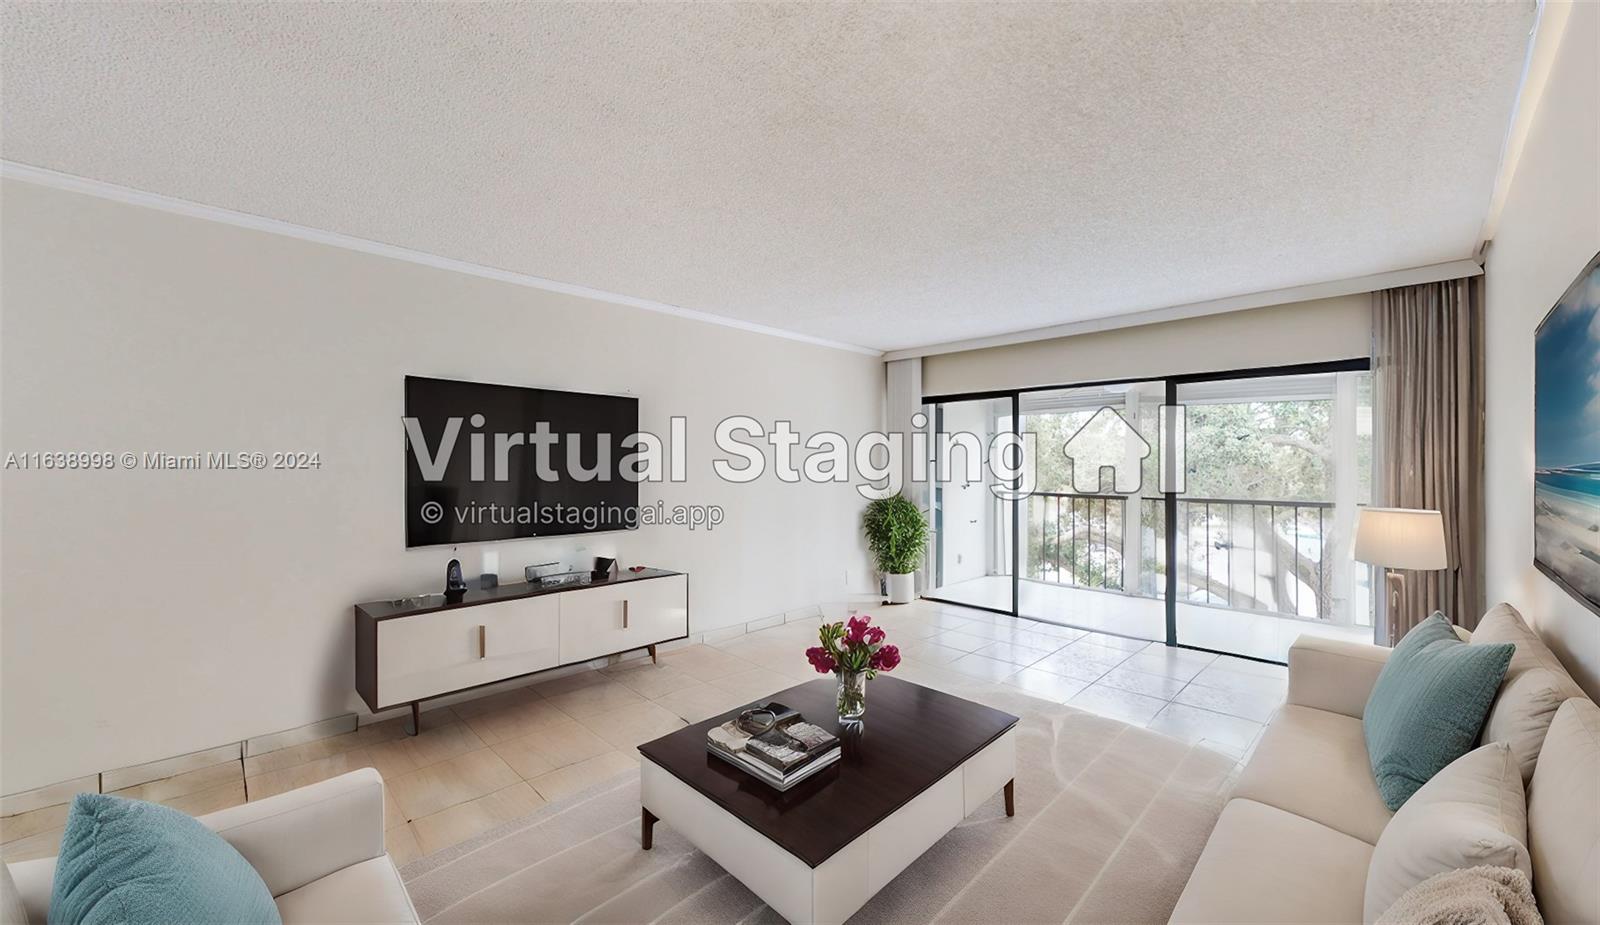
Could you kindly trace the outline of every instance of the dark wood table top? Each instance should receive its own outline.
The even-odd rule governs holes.
[[[675,576],[683,573],[654,568],[646,568],[637,573],[625,570],[607,578],[595,579],[585,583],[573,583],[561,585],[544,585],[519,582],[503,584],[487,589],[472,587],[465,591],[461,600],[452,603],[441,593],[436,593],[392,600],[367,602],[355,605],[358,615],[375,620],[384,620],[492,603],[553,594],[583,591],[650,579]],[[476,579],[468,579],[469,583],[476,583]]]
[[[705,750],[706,731],[738,715],[737,709],[638,746],[642,755],[813,868],[969,759],[1019,721],[1015,716],[945,693],[882,674],[867,684],[867,708],[863,723],[856,732],[844,729],[837,719],[833,676],[774,693],[769,699],[799,710],[807,720],[842,737],[845,751],[837,763],[782,794]]]

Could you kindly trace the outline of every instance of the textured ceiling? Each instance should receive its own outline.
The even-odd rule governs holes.
[[[901,348],[1387,271],[1470,256],[1490,198],[1535,12],[1532,0],[1501,3],[716,4],[13,4],[4,3],[0,154],[14,161],[523,273],[875,348]]]

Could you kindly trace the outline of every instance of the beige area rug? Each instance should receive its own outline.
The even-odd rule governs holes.
[[[904,871],[851,919],[851,923],[932,922],[1015,923],[1166,922],[1222,807],[1237,771],[1233,759],[1138,727],[1018,694],[990,690],[969,695],[1021,717],[1015,817],[1007,818],[998,794]],[[425,922],[780,923],[782,918],[665,823],[656,825],[654,850],[639,847],[638,773],[635,769],[452,848],[418,859],[401,870],[415,904]]]

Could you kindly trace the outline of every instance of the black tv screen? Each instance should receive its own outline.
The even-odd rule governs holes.
[[[638,430],[638,400],[634,398],[409,376],[405,378],[406,535],[408,547],[464,543],[630,529],[637,525],[638,482],[622,476],[633,468],[622,463],[635,448],[632,437]]]

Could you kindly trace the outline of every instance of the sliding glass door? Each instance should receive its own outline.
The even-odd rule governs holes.
[[[1176,638],[1183,644],[1281,662],[1294,638],[1306,633],[1371,642],[1372,602],[1368,571],[1350,556],[1357,509],[1370,499],[1372,441],[1370,375],[1363,370],[1286,376],[1183,382],[1176,389],[1186,422],[1185,491],[1177,498]]]
[[[1013,504],[1005,496],[987,456],[998,435],[1014,432],[1013,398],[1005,397],[935,403],[928,408],[932,440],[931,496],[934,537],[927,597],[1014,614],[1013,547]]]
[[[1035,490],[1022,502],[1017,615],[1149,640],[1166,638],[1163,506],[1158,487],[1158,410],[1165,394],[1162,380],[1028,392],[1019,395],[1021,430],[1033,435]]]
[[[1015,391],[928,401],[934,543],[924,597],[1085,629],[1280,662],[1295,638],[1306,633],[1365,641],[1372,640],[1373,600],[1370,572],[1349,555],[1357,511],[1370,498],[1373,463],[1371,379],[1365,359],[1303,367]],[[986,456],[1000,434],[1020,438],[1028,448],[1021,493],[1006,495]]]

